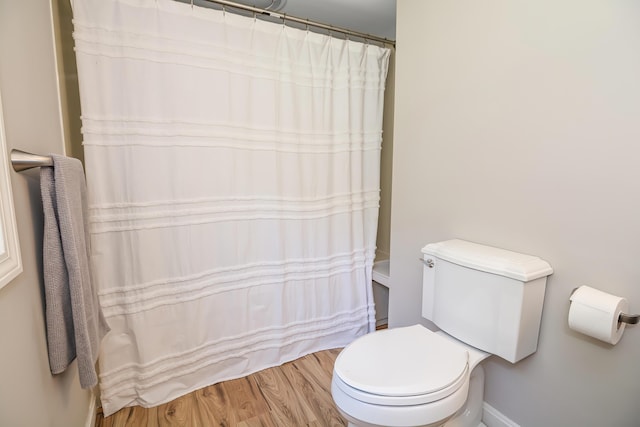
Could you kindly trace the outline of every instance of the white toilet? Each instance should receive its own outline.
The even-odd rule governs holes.
[[[479,362],[494,354],[514,364],[536,351],[547,276],[553,272],[551,266],[540,258],[459,240],[448,240],[423,247],[423,290],[422,315],[442,330],[435,333],[420,325],[374,332],[357,339],[344,349],[335,361],[332,383],[332,396],[339,410],[352,426],[372,427],[419,426],[475,427],[481,423],[484,382],[484,372]]]

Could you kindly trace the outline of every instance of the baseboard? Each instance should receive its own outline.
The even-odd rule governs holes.
[[[483,415],[482,420],[487,427],[520,427],[519,425],[511,420],[496,409],[487,403],[483,401]]]
[[[96,422],[97,399],[95,395],[91,393],[89,406],[86,420],[85,427],[94,427]]]

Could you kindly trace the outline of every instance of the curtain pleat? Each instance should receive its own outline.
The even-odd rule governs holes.
[[[383,97],[389,51],[382,47],[332,38],[250,18],[165,0],[73,0],[75,44],[78,66],[87,179],[90,201],[91,256],[100,302],[112,331],[104,338],[99,360],[101,397],[105,416],[129,405],[154,406],[210,384],[242,376],[323,349],[341,347],[375,327],[370,273],[374,256],[379,197],[379,174]]]

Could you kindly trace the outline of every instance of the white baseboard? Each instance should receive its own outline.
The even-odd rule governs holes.
[[[95,395],[91,393],[89,406],[86,420],[85,427],[94,427],[96,422],[97,399]]]
[[[519,425],[511,420],[496,409],[487,403],[483,401],[483,415],[482,420],[487,427],[520,427]]]

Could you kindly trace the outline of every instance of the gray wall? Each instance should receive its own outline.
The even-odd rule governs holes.
[[[384,260],[389,259],[390,247],[390,240],[392,185],[393,148],[394,116],[395,80],[395,49],[392,48],[389,65],[385,90],[383,121],[383,136],[380,166],[380,204],[376,243],[377,247],[376,254],[376,260]]]
[[[24,272],[0,291],[0,422],[0,426],[56,426],[73,427],[85,425],[89,412],[91,394],[80,388],[75,362],[64,374],[52,376],[49,370],[43,313],[41,265],[42,217],[38,175],[36,171],[19,175],[11,171],[12,184]],[[8,149],[17,148],[38,153],[64,152],[63,143],[50,3],[45,0],[16,1],[0,0],[0,84]]]
[[[613,347],[568,330],[567,319],[570,292],[577,286],[586,284],[629,299],[632,310],[640,313],[640,24],[640,1],[539,1],[519,2],[492,0],[478,2],[404,0],[398,2],[395,122],[391,241],[390,327],[426,322],[420,319],[421,276],[420,249],[425,243],[452,238],[460,238],[539,256],[551,263],[555,272],[548,282],[538,352],[514,366],[495,357],[486,362],[486,401],[519,424],[532,427],[599,426],[640,426],[640,326],[630,327],[619,344]]]

